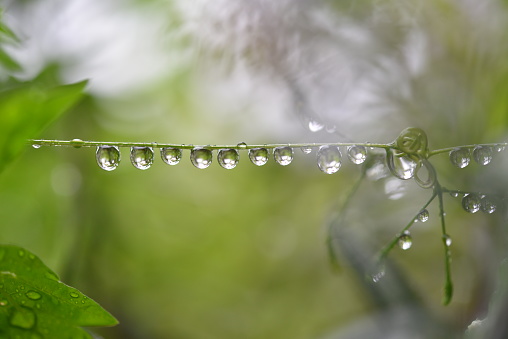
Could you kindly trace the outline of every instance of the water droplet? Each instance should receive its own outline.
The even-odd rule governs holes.
[[[301,151],[305,154],[310,154],[312,151],[312,147],[301,147]]]
[[[378,283],[385,275],[385,269],[384,265],[380,264],[378,266],[377,264],[373,270],[372,268],[372,272],[374,272],[370,274],[371,278],[374,283]]]
[[[317,132],[321,130],[325,127],[324,124],[316,120],[310,120],[308,124],[308,127],[311,132]]]
[[[411,179],[415,174],[416,169],[418,165],[417,162],[404,155],[397,153],[393,150],[387,150],[387,164],[390,171],[394,176],[400,179],[404,180]]]
[[[191,153],[190,158],[192,163],[196,168],[200,169],[204,169],[208,167],[209,167],[212,162],[213,155],[211,150],[203,148],[195,148],[191,150]]]
[[[317,153],[317,163],[320,170],[327,174],[332,174],[337,172],[341,167],[341,157],[342,157],[339,147],[326,145],[320,147]]]
[[[130,159],[133,166],[141,170],[145,170],[151,167],[152,163],[153,163],[154,153],[153,149],[150,147],[131,147]]]
[[[217,156],[217,159],[221,167],[222,167],[226,169],[231,169],[235,168],[239,161],[239,156],[238,152],[234,149],[220,149]]]
[[[34,143],[33,145],[32,143],[32,147],[35,149],[37,149],[41,148],[42,145],[40,144]]]
[[[337,132],[335,131],[337,130],[336,125],[327,125],[325,129],[327,133],[331,133],[330,134]]]
[[[81,148],[83,146],[84,142],[83,140],[79,139],[75,138],[77,139],[72,139],[70,143],[74,148]]]
[[[487,146],[476,146],[473,150],[473,157],[475,161],[479,164],[484,166],[489,164],[491,162],[492,158],[492,148]]]
[[[405,230],[399,237],[398,242],[399,247],[403,250],[407,250],[411,248],[412,244],[412,238],[409,232],[410,231]]]
[[[468,166],[470,162],[470,152],[468,148],[456,148],[449,153],[450,160],[453,165],[459,168],[464,168]]]
[[[34,326],[36,321],[36,317],[35,313],[31,310],[27,308],[23,307],[18,307],[14,309],[9,321],[11,325],[19,328],[26,329],[30,329]]]
[[[363,146],[359,145],[355,145],[353,146],[349,146],[347,150],[347,152],[349,160],[355,164],[361,164],[366,161],[367,155],[367,149]]]
[[[497,207],[493,201],[487,197],[485,197],[485,196],[481,198],[480,203],[480,208],[482,211],[483,212],[490,214],[491,214],[495,212]]]
[[[19,256],[22,257],[25,255],[25,251],[23,250],[19,250],[18,253]]]
[[[79,294],[76,292],[70,292],[70,296],[73,298],[79,298]]]
[[[505,145],[501,144],[497,144],[495,148],[496,152],[503,152],[505,149]]]
[[[458,193],[460,192],[453,191],[449,192],[449,193],[451,197],[455,198],[459,197],[460,194]]]
[[[182,157],[182,150],[177,148],[167,147],[163,148],[161,148],[160,152],[162,160],[167,164],[170,165],[177,165],[180,161]]]
[[[462,205],[463,209],[467,211],[467,212],[474,213],[478,212],[480,210],[481,204],[479,196],[475,194],[467,194],[463,197],[462,201]]]
[[[424,222],[428,221],[429,217],[429,213],[427,209],[423,209],[417,216],[416,220],[418,220],[420,222]]]
[[[5,300],[0,300],[0,306],[6,306],[10,303],[8,301],[4,299]]]
[[[263,148],[254,148],[249,150],[249,158],[250,160],[254,165],[261,166],[266,164],[268,160],[269,153],[267,149]]]
[[[35,291],[31,290],[26,293],[26,296],[30,299],[34,300],[38,300],[42,298],[41,294]]]
[[[96,153],[96,159],[99,166],[103,169],[107,171],[111,171],[116,169],[120,162],[121,158],[119,149],[115,146],[98,146]]]
[[[241,142],[237,144],[237,147],[241,149],[245,149],[247,148],[247,144],[245,142]]]
[[[445,243],[445,244],[447,247],[451,246],[452,242],[452,240],[450,236],[446,234],[444,236],[443,234],[443,239]]]
[[[292,162],[293,158],[293,151],[291,147],[286,146],[284,147],[279,147],[275,148],[273,154],[274,154],[274,158],[277,163],[283,166],[287,166],[288,165]]]

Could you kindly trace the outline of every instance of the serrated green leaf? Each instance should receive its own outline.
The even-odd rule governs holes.
[[[20,247],[9,245],[0,245],[0,338],[60,338],[64,339],[87,338],[93,338],[81,327],[104,326],[112,326],[119,322],[98,304],[77,290],[61,282],[56,274],[52,271],[35,255]]]
[[[48,88],[40,85],[36,81],[23,84],[19,86],[0,92],[0,171],[21,152],[26,146],[26,140],[37,137],[47,126],[78,101],[82,96],[83,90],[87,82],[84,81],[73,84],[53,87]]]

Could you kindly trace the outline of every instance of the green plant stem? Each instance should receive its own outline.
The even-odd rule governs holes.
[[[169,147],[183,149],[192,149],[196,147],[201,147],[209,149],[244,149],[263,148],[272,149],[278,147],[291,147],[295,148],[308,147],[333,146],[360,146],[387,149],[392,148],[396,148],[392,145],[386,144],[362,143],[297,143],[275,144],[267,144],[247,145],[243,143],[232,145],[203,145],[181,144],[158,143],[156,142],[149,143],[143,142],[138,143],[134,142],[114,142],[92,141],[83,141],[78,139],[70,140],[54,140],[32,139],[27,142],[32,145],[43,146],[57,146],[81,148],[82,147],[115,146],[120,147],[143,147],[162,148]]]
[[[448,244],[447,243],[447,236],[445,220],[445,216],[443,200],[443,190],[438,181],[436,180],[434,191],[434,194],[438,196],[439,204],[439,212],[441,220],[442,236],[442,240],[444,248],[445,254],[445,281],[443,301],[443,305],[448,305],[452,299],[453,291],[453,285],[451,275],[451,252]]]
[[[430,157],[443,153],[447,153],[458,148],[467,148],[472,149],[478,146],[492,147],[501,146],[505,147],[508,146],[508,143],[490,143],[488,144],[482,144],[468,145],[464,145],[453,147],[446,148],[434,150],[429,152],[428,157]]]

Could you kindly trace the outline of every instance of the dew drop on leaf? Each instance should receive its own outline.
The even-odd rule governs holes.
[[[287,166],[288,165],[292,162],[293,158],[293,151],[291,147],[287,146],[283,147],[279,147],[275,148],[273,153],[275,161],[279,164],[283,166]]]
[[[265,148],[254,148],[249,150],[249,158],[252,163],[257,166],[261,166],[266,164],[268,160],[269,151]]]
[[[444,236],[443,234],[443,239],[445,244],[447,247],[451,246],[452,242],[452,240],[450,236],[446,234]]]
[[[405,230],[399,237],[398,242],[399,247],[403,250],[407,250],[411,248],[412,244],[412,238],[409,232],[410,231]]]
[[[99,167],[107,171],[111,171],[117,168],[121,160],[119,148],[115,146],[97,146],[96,157],[97,163]]]
[[[310,154],[312,152],[312,148],[310,147],[301,147],[301,151],[305,154]]]
[[[481,198],[480,203],[480,208],[482,212],[489,214],[491,214],[495,212],[497,207],[494,202],[490,199],[487,197],[485,196]]]
[[[427,209],[423,209],[422,212],[421,210],[417,216],[416,220],[420,222],[424,222],[428,221],[429,217],[429,213]]]
[[[473,150],[473,157],[475,161],[479,164],[484,166],[489,164],[492,160],[492,148],[487,146],[476,146]]]
[[[165,148],[161,148],[160,152],[162,160],[167,164],[170,165],[177,165],[180,161],[182,157],[182,153],[181,149],[177,148],[167,147],[163,147]]]
[[[79,294],[76,292],[70,292],[70,296],[73,298],[79,298]]]
[[[41,294],[35,291],[31,290],[26,293],[26,296],[30,299],[34,300],[38,300],[42,298]]]
[[[191,153],[190,158],[192,163],[196,168],[200,169],[204,169],[208,167],[209,167],[212,162],[213,154],[212,156],[212,151],[204,148],[195,148],[190,151],[192,152]]]
[[[349,160],[355,164],[361,164],[366,161],[367,155],[367,149],[363,146],[359,145],[355,145],[353,146],[349,146],[347,150],[347,153]]]
[[[479,196],[475,194],[467,194],[463,197],[462,202],[462,206],[464,210],[470,213],[475,213],[479,211],[481,206],[481,204]]]
[[[132,147],[130,155],[131,162],[133,166],[141,170],[145,170],[151,167],[152,163],[153,163],[154,153],[153,149],[150,147]]]
[[[341,167],[341,160],[342,156],[339,147],[326,145],[320,147],[317,153],[317,163],[320,170],[327,174],[332,174],[337,172]]]
[[[20,257],[24,257],[25,253],[25,251],[24,250],[20,250],[19,249],[18,254]]]
[[[231,169],[235,168],[239,161],[239,155],[237,150],[233,149],[220,149],[217,156],[217,159],[221,167],[225,168],[226,169]]]
[[[470,152],[468,148],[456,148],[449,153],[450,160],[453,165],[459,168],[464,168],[468,166],[470,162]]]
[[[394,150],[387,150],[387,164],[390,171],[394,176],[400,179],[405,180],[413,178],[415,174],[416,169],[418,165],[416,161],[413,160],[408,157],[401,154],[397,154]]]

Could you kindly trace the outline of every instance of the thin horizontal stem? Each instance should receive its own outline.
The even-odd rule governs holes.
[[[385,149],[394,148],[393,145],[385,144],[363,143],[297,143],[275,144],[260,144],[252,145],[241,143],[234,145],[204,145],[182,144],[156,143],[158,142],[147,143],[145,142],[114,142],[92,141],[85,141],[77,139],[69,140],[54,140],[32,139],[27,142],[32,145],[41,146],[57,146],[81,148],[82,147],[112,146],[123,147],[142,147],[163,148],[167,147],[183,149],[192,149],[197,147],[201,147],[209,149],[245,149],[262,148],[271,149],[279,147],[290,147],[295,148],[310,147],[333,146],[360,146]]]
[[[468,148],[472,149],[478,146],[495,147],[501,146],[504,147],[508,146],[508,143],[491,143],[487,144],[464,145],[434,150],[429,152],[428,157],[443,153],[447,153],[458,148]]]

